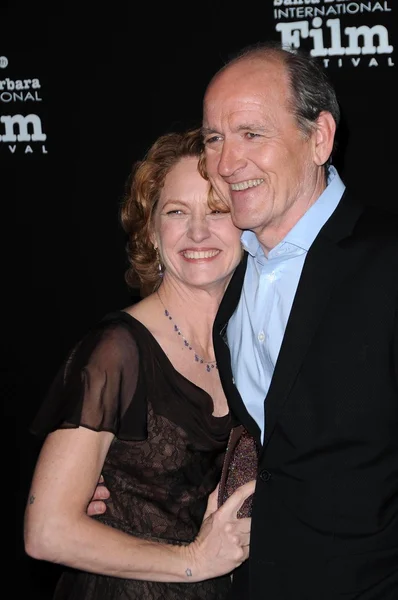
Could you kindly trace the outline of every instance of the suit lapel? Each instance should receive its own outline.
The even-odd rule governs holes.
[[[247,264],[247,254],[245,253],[242,261],[236,269],[225,293],[214,322],[213,333],[213,342],[219,370],[220,377],[228,403],[233,414],[238,421],[243,424],[248,431],[259,441],[260,437],[260,431],[257,424],[248,412],[235,385],[231,365],[231,360],[229,348],[227,342],[226,331],[228,322],[234,311],[239,301],[240,296]]]
[[[295,297],[266,401],[266,427],[265,444],[269,441],[274,429],[277,417],[285,402],[302,365],[304,358],[326,308],[332,290],[346,274],[350,267],[347,256],[339,242],[351,234],[363,209],[345,193],[335,211],[317,236],[308,253]],[[260,445],[260,431],[257,424],[248,412],[234,383],[229,350],[226,340],[226,330],[228,321],[238,305],[247,264],[247,253],[235,271],[220,305],[213,327],[213,338],[220,376],[227,399],[233,414],[255,438]]]
[[[350,267],[350,263],[342,247],[337,243],[350,234],[362,209],[344,197],[334,213],[318,235],[308,252],[292,308],[268,393],[266,399],[266,428],[265,443],[269,441],[274,429],[277,417],[285,402],[297,376],[307,351],[323,315],[332,291],[339,281],[344,278]]]

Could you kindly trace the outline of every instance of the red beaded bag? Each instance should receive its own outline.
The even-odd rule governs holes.
[[[235,489],[247,482],[256,478],[257,474],[258,454],[258,448],[254,439],[241,424],[231,430],[227,446],[218,493],[218,506],[222,505]],[[239,518],[251,516],[252,500],[252,496],[249,496],[238,511],[237,515]]]

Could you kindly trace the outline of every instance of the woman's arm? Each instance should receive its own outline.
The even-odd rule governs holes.
[[[95,432],[83,427],[75,429],[56,430],[46,438],[35,469],[25,514],[25,548],[27,553],[34,558],[62,564],[85,571],[118,577],[170,582],[189,582],[198,581],[230,572],[247,558],[250,532],[250,519],[236,519],[236,509],[254,491],[254,483],[247,485],[237,492],[216,513],[216,493],[212,494],[202,527],[196,540],[188,546],[175,546],[140,539],[105,525],[87,515],[87,506],[97,485],[106,455],[114,435],[107,432]]]

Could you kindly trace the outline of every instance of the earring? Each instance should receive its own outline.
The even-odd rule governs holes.
[[[159,252],[157,247],[154,247],[156,253],[156,257],[158,264],[158,271],[159,277],[163,277],[163,269],[161,261]]]

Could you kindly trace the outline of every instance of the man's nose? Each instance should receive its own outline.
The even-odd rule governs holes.
[[[223,177],[229,177],[233,175],[241,168],[245,165],[245,160],[240,149],[238,145],[232,142],[229,142],[225,140],[222,149],[218,165],[218,170],[219,174]]]

